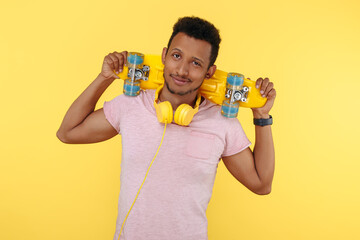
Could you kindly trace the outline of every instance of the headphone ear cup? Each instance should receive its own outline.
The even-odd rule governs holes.
[[[181,104],[177,109],[175,112],[174,120],[175,122],[176,123],[180,125],[185,126],[189,125],[192,120],[194,116],[197,111],[193,109],[190,105],[186,104]]]
[[[166,101],[159,103],[155,105],[156,112],[157,116],[159,122],[164,123],[171,123],[173,119],[173,110],[170,102],[169,101]]]

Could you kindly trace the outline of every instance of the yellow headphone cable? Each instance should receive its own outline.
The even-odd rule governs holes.
[[[120,239],[121,233],[126,220],[136,200],[144,183],[150,168],[153,162],[156,157],[163,142],[164,137],[166,129],[166,127],[167,123],[165,123],[163,135],[161,141],[161,142],[153,159],[147,171],[144,179],[138,191],[133,203],[132,204],[132,205],[129,210],[124,220],[120,231],[118,240]]]

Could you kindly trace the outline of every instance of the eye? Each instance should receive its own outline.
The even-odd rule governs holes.
[[[173,53],[173,57],[177,58],[176,59],[180,58],[180,55],[176,53]]]
[[[199,62],[195,61],[193,61],[193,64],[196,66],[201,66],[201,64]]]

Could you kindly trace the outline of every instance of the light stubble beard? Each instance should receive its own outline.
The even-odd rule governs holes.
[[[202,82],[199,86],[193,89],[187,90],[189,91],[181,92],[183,91],[177,92],[176,92],[170,88],[170,87],[167,81],[166,82],[165,74],[163,74],[165,84],[167,88],[170,93],[175,94],[180,96],[184,96],[185,95],[190,94],[195,91],[199,89],[201,86],[203,82],[202,80]]]

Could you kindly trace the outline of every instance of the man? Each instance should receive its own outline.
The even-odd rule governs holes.
[[[250,143],[237,119],[223,117],[220,113],[220,107],[203,98],[196,113],[189,126],[182,126],[175,123],[168,124],[161,147],[143,185],[143,179],[162,139],[164,124],[158,122],[154,105],[155,90],[142,91],[135,97],[120,95],[109,102],[105,102],[103,108],[93,111],[99,98],[108,86],[118,77],[114,72],[122,71],[127,55],[125,51],[111,53],[105,57],[101,72],[85,91],[76,99],[67,112],[57,134],[58,138],[65,143],[92,143],[106,140],[118,134],[122,135],[121,187],[119,199],[119,210],[114,239],[118,239],[122,224],[125,223],[119,239],[181,239],[192,240],[207,239],[207,228],[206,209],[211,197],[218,162],[222,159],[226,167],[235,178],[254,193],[262,195],[270,193],[274,170],[274,149],[271,131],[271,120],[269,112],[273,105],[276,94],[273,84],[266,78],[259,78],[256,83],[264,97],[269,98],[263,108],[252,109],[255,123],[262,122],[264,126],[255,125],[256,139],[253,153],[249,147]],[[163,48],[162,57],[165,83],[159,94],[158,102],[169,101],[174,110],[184,103],[194,106],[200,86],[205,78],[211,78],[217,68],[214,64],[218,53],[220,38],[218,31],[211,23],[196,17],[184,17],[175,24],[167,48]],[[142,187],[133,208],[129,211],[141,185]]]

